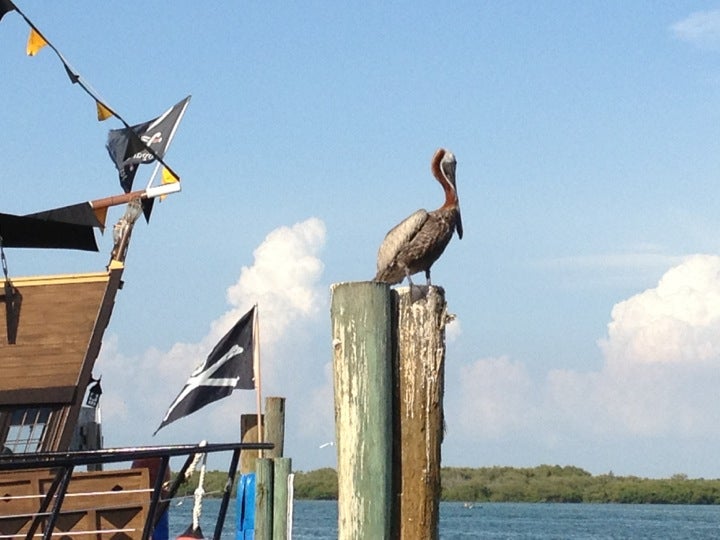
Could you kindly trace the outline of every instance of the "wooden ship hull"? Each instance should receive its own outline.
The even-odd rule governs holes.
[[[0,340],[0,362],[3,367],[3,376],[0,380],[0,440],[4,452],[9,455],[67,451],[70,447],[104,333],[110,319],[124,267],[115,260],[105,272],[18,278],[12,280],[15,309],[2,309],[0,328],[7,328],[8,336]],[[147,516],[149,501],[149,476],[147,468],[107,472],[74,473],[68,489],[67,501],[53,528],[58,532],[87,531],[107,529],[117,531],[141,530]],[[29,531],[41,500],[51,487],[56,476],[50,469],[0,472],[0,535],[21,535]],[[94,492],[91,505],[76,494]]]
[[[227,485],[214,537],[219,538],[241,449],[269,448],[273,445],[238,443],[214,445],[192,445],[119,449],[73,448],[73,438],[77,439],[80,418],[89,389],[96,381],[92,374],[122,281],[125,256],[137,211],[132,219],[129,210],[115,227],[116,240],[108,267],[100,272],[15,278],[5,276],[3,304],[0,308],[0,450],[0,538],[51,538],[142,539],[149,538],[184,477],[184,472],[198,453],[232,452]],[[173,483],[168,483],[170,456],[184,456],[186,460]],[[124,468],[103,471],[103,464],[125,464]],[[129,206],[140,204],[137,197]]]
[[[102,341],[102,337],[110,319],[116,295],[121,283],[123,265],[116,262],[107,272],[16,278],[11,281],[19,306],[14,313],[9,309],[0,310],[0,328],[8,328],[14,335],[12,341],[0,338],[0,361],[4,374],[0,381],[0,442],[11,451],[59,451],[68,449]],[[32,426],[31,439],[24,438],[20,425]]]

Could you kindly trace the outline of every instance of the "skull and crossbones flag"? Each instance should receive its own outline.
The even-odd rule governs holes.
[[[155,161],[156,157],[163,158],[187,107],[190,95],[157,118],[137,125],[109,131],[106,147],[110,156],[119,172],[120,183],[125,192],[131,192],[138,165]]]
[[[190,414],[210,403],[228,396],[236,389],[255,389],[254,358],[253,350],[254,342],[254,321],[256,314],[256,305],[241,318],[217,344],[204,362],[194,370],[184,387],[173,402],[155,433],[168,424],[180,418]]]

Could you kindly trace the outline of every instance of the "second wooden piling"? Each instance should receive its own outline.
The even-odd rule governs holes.
[[[397,328],[397,355],[394,366],[394,427],[393,436],[394,486],[397,504],[392,537],[404,540],[428,539],[433,540],[439,538],[439,517],[441,450],[444,424],[443,411],[445,342],[444,337],[447,314],[443,288],[437,287],[412,287],[414,293],[420,290],[427,292],[421,298],[413,297],[410,289],[398,289]]]

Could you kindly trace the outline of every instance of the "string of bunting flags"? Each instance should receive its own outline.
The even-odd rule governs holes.
[[[118,170],[120,183],[125,193],[130,193],[138,165],[156,161],[164,167],[160,178],[163,184],[179,182],[180,176],[162,160],[189,102],[190,95],[157,118],[140,124],[131,125],[118,113],[99,97],[83,77],[73,69],[63,55],[12,0],[0,0],[0,22],[7,13],[14,11],[18,13],[30,27],[26,50],[27,56],[36,56],[46,45],[54,52],[61,62],[72,84],[77,85],[94,100],[98,121],[104,121],[112,117],[116,118],[123,124],[123,128],[110,130],[106,147],[113,162]],[[146,199],[142,201],[145,218],[149,221],[154,199]]]
[[[185,98],[154,119],[139,124],[131,125],[100,98],[83,77],[73,69],[62,54],[12,0],[0,0],[0,22],[8,12],[17,12],[30,27],[26,50],[27,56],[34,56],[48,46],[60,60],[72,84],[77,85],[95,101],[98,122],[115,117],[123,124],[123,128],[109,130],[106,148],[117,170],[124,194],[21,216],[0,213],[0,247],[58,248],[97,251],[93,228],[104,229],[107,207],[139,198],[148,222],[155,197],[162,197],[173,189],[150,188],[160,165],[154,171],[145,191],[132,191],[134,179],[139,165],[156,161],[163,166],[160,179],[161,184],[173,184],[180,181],[179,176],[164,162],[163,158],[173,138],[191,97]],[[194,412],[208,404],[231,395],[234,390],[256,389],[258,424],[258,440],[262,441],[261,402],[258,315],[256,305],[237,321],[212,350],[204,362],[195,369],[179,394],[171,405],[155,433],[170,423]]]

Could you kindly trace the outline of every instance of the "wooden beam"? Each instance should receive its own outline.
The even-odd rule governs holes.
[[[36,388],[13,390],[4,390],[0,391],[0,406],[34,406],[56,404],[66,404],[72,402],[75,396],[76,386],[62,386],[60,387],[54,387]]]

